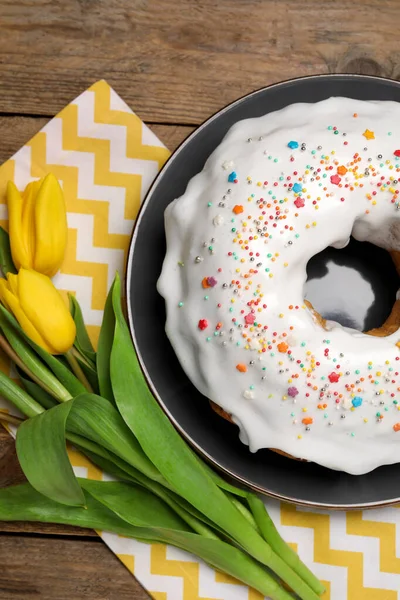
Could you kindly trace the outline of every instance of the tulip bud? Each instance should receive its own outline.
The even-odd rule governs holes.
[[[50,173],[43,179],[29,183],[22,195],[13,182],[9,181],[7,188],[7,199],[9,215],[9,229],[12,258],[17,270],[21,268],[32,269],[51,277],[58,271],[64,258],[67,240],[67,224],[65,203],[63,193],[57,179]]]
[[[0,279],[0,301],[12,312],[27,335],[36,343],[52,354],[64,354],[72,347],[76,334],[75,324],[61,295],[47,276],[32,270],[21,268],[17,276],[9,272],[6,279]]]

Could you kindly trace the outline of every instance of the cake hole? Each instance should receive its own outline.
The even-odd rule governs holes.
[[[366,242],[359,242],[352,238],[346,248],[339,250],[330,247],[313,257],[307,264],[307,278],[304,295],[318,313],[325,319],[338,322],[342,325],[364,332],[381,327],[390,314],[396,299],[396,294],[400,287],[400,280],[390,254],[385,250]]]

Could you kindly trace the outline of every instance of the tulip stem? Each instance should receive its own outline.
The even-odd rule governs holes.
[[[0,333],[0,347],[13,362],[24,372],[36,383],[44,390],[52,396],[58,399],[53,390],[47,386],[44,382],[31,371],[20,358],[16,352],[13,349],[4,336]]]
[[[95,367],[94,363],[90,363],[88,359],[80,352],[78,351],[76,347],[73,346],[71,349],[71,353],[72,353],[74,357],[78,359],[88,367],[95,368]]]
[[[10,415],[2,410],[0,410],[0,422],[5,422],[18,426],[24,421],[24,419],[11,415]]]
[[[65,354],[65,356],[73,372],[76,376],[90,393],[93,393],[93,390],[83,371],[78,362],[71,349]]]

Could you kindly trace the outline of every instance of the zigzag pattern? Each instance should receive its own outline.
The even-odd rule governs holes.
[[[170,153],[104,81],[99,81],[68,106],[10,160],[0,167],[0,223],[6,227],[5,189],[7,181],[12,178],[21,190],[33,178],[39,178],[51,170],[62,181],[68,206],[69,243],[65,263],[54,281],[59,289],[74,291],[81,304],[91,337],[96,343],[107,290],[117,269],[123,272],[130,234],[140,203],[157,172]],[[283,535],[299,553],[301,557],[326,584],[327,591],[322,600],[399,600],[400,578],[400,512],[395,508],[368,512],[332,513],[303,509],[268,499],[268,510]],[[99,532],[105,542],[127,568],[133,573],[156,600],[262,600],[262,595],[242,585],[229,576],[215,571],[194,557],[169,546],[157,544],[145,544],[120,536]],[[108,479],[103,473],[73,449],[68,450],[76,475],[97,480]],[[0,367],[9,373],[9,366],[0,356]],[[6,403],[0,399],[0,407],[6,407]]]
[[[191,562],[184,562],[177,560],[167,560],[167,547],[163,544],[153,544],[151,550],[151,572],[158,575],[173,577],[182,577],[183,583],[183,597],[187,600],[214,600],[211,598],[206,598],[199,595],[199,577],[200,566],[197,561]]]
[[[71,447],[68,448],[68,453],[71,463],[74,467],[74,471],[76,476],[98,481],[103,480],[103,472],[81,454],[75,450]]]
[[[335,600],[341,598],[349,600],[398,600],[398,592],[400,588],[399,565],[400,561],[396,556],[396,525],[392,522],[386,529],[377,521],[363,520],[363,512],[335,513],[331,514],[306,510],[282,503],[281,508],[281,524],[290,527],[291,533],[296,528],[305,528],[313,531],[313,555],[310,560],[314,562],[316,573],[318,564],[346,569],[347,583],[342,590],[333,576],[330,583],[331,594],[325,594],[328,599]],[[380,543],[380,554],[369,542],[368,537],[378,538]],[[353,538],[354,535],[363,537],[358,540]],[[372,516],[375,511],[364,513]],[[385,577],[385,572],[391,574]]]

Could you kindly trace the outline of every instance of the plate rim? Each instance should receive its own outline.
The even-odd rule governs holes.
[[[392,506],[400,503],[400,497],[376,502],[341,504],[335,504],[298,499],[294,497],[277,493],[250,482],[241,476],[222,465],[205,450],[187,433],[167,407],[152,381],[143,359],[139,345],[137,341],[131,306],[129,300],[129,291],[131,287],[131,278],[133,257],[139,228],[144,214],[156,189],[170,165],[184,149],[187,144],[204,128],[226,111],[239,104],[244,100],[269,89],[279,87],[289,83],[322,78],[334,79],[338,78],[371,80],[372,82],[383,81],[393,83],[400,87],[400,82],[391,78],[368,75],[345,73],[322,73],[289,79],[263,86],[238,98],[215,112],[207,118],[188,135],[171,154],[153,181],[144,198],[135,220],[129,244],[125,273],[125,284],[124,288],[127,307],[128,323],[130,333],[140,366],[149,388],[160,407],[185,441],[192,447],[212,466],[238,483],[264,496],[299,506],[338,511],[363,510]]]

